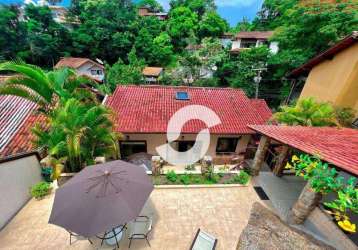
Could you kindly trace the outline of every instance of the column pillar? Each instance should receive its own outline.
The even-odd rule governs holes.
[[[258,176],[261,169],[264,162],[265,156],[270,143],[270,139],[266,136],[262,136],[257,150],[255,156],[253,163],[251,167],[251,174],[254,176]]]
[[[279,155],[274,168],[273,172],[276,176],[281,177],[284,169],[284,163],[288,154],[289,148],[287,145],[283,145],[285,146],[282,146],[282,149]]]

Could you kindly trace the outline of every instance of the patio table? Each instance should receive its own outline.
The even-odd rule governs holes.
[[[123,237],[123,232],[126,227],[126,225],[121,225],[109,231],[105,232],[103,236],[101,236],[97,235],[96,237],[100,239],[101,239],[101,246],[102,246],[104,241],[106,241],[107,244],[112,246],[116,244],[119,249],[119,243]]]

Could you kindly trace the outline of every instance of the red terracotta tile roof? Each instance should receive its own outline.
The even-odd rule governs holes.
[[[83,65],[84,64],[88,62],[92,63],[92,64],[96,65],[101,68],[104,68],[104,66],[90,59],[86,58],[64,57],[66,58],[61,58],[59,62],[55,65],[55,68],[67,67],[75,69],[77,69]]]
[[[124,133],[166,133],[167,125],[173,114],[181,108],[190,105],[202,105],[212,109],[220,118],[223,124],[210,128],[210,132],[216,134],[250,134],[255,133],[246,126],[249,124],[265,124],[267,120],[263,119],[266,113],[261,116],[252,103],[241,90],[228,88],[177,87],[149,86],[118,86],[113,95],[106,100],[106,104],[113,109],[116,116],[117,131]],[[183,133],[197,133],[201,130],[206,127],[203,123],[197,120],[192,120],[186,124],[182,130]],[[178,91],[184,91],[188,93],[190,100],[176,100],[175,96]]]
[[[299,150],[312,155],[319,155],[321,159],[330,163],[340,168],[353,174],[358,175],[358,130],[343,128],[321,127],[311,127],[289,126],[278,126],[267,125],[263,126],[248,126],[258,132],[284,144],[288,145]]]
[[[256,110],[257,112],[257,114],[261,115],[262,118],[267,121],[271,118],[272,114],[272,112],[268,106],[267,105],[266,101],[263,99],[251,99],[251,103]]]
[[[20,153],[24,153],[33,150],[32,141],[31,128],[38,122],[44,123],[44,117],[37,114],[35,112],[37,109],[37,105],[34,103],[24,99],[20,97],[10,96],[0,96],[0,158]]]
[[[248,32],[244,31],[243,32],[239,32],[236,36],[236,38],[240,39],[244,38],[245,39],[268,39],[273,35],[273,31],[252,31]]]
[[[143,75],[148,76],[158,76],[162,73],[163,69],[164,68],[158,67],[145,67],[142,72]]]

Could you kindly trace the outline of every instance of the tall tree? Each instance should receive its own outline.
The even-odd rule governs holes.
[[[204,15],[205,12],[210,11],[214,11],[216,8],[215,1],[213,0],[171,0],[170,3],[171,10],[172,9],[174,9],[178,7],[188,7],[191,11],[195,12],[198,16],[200,16]]]
[[[216,11],[207,11],[203,16],[199,23],[199,28],[198,33],[200,38],[211,37],[218,37],[228,30],[229,26],[227,22],[216,13]]]
[[[79,0],[79,3],[75,2],[78,6],[73,6],[75,10],[80,12],[79,16],[80,26],[74,30],[73,35],[75,53],[83,56],[95,58],[100,58],[112,63],[118,60],[118,57],[125,58],[131,49],[135,38],[136,26],[132,24],[136,18],[136,11],[134,6],[130,0],[113,0],[93,1]]]
[[[70,48],[71,40],[69,32],[65,27],[53,20],[52,13],[48,6],[36,6],[32,4],[27,4],[25,10],[26,25],[27,31],[28,53],[28,57],[24,59],[34,64],[44,65],[52,67],[60,57],[66,55]]]
[[[139,84],[143,83],[143,76],[142,71],[145,66],[144,60],[137,58],[135,49],[134,47],[128,55],[128,64],[124,63],[122,59],[119,58],[117,62],[111,66],[107,65],[106,69],[106,73],[107,83],[110,87],[113,92],[118,84]]]
[[[187,39],[194,37],[197,31],[198,25],[198,15],[187,7],[177,7],[171,11],[168,23],[168,32],[172,39],[174,45],[178,48],[184,48],[188,44]]]
[[[6,60],[13,59],[21,55],[21,51],[25,51],[25,47],[26,31],[24,23],[19,21],[18,17],[19,15],[19,11],[17,7],[13,6],[0,5],[0,27],[1,31],[0,40],[0,60]]]

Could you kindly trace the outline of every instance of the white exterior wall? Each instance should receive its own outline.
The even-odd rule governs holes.
[[[232,42],[232,50],[241,48],[241,39],[237,40],[236,40]]]
[[[82,66],[77,69],[76,70],[79,75],[86,75],[90,77],[94,78],[100,81],[103,81],[104,79],[104,72],[103,68],[100,67],[96,65],[89,62],[82,65]],[[91,74],[91,70],[100,70],[102,71],[102,75],[93,75]]]
[[[39,182],[42,181],[41,172],[41,168],[38,160],[35,155],[31,155],[23,158],[5,162],[0,163],[0,229],[24,206],[31,197],[30,194],[30,187]],[[19,237],[21,238],[21,233]]]
[[[274,54],[277,54],[279,50],[279,43],[277,42],[271,42],[269,47],[271,52]]]
[[[124,138],[129,141],[146,141],[147,145],[147,153],[154,155],[158,155],[157,150],[156,152],[156,147],[167,143],[167,139],[166,134],[124,134]],[[218,135],[214,134],[216,135],[211,135],[211,142],[207,154],[213,157],[217,156],[216,152],[216,148],[218,139],[223,137],[236,138],[241,137],[237,145],[235,153],[240,153],[245,152],[248,143],[251,137],[250,135]],[[180,137],[179,141],[195,141],[197,134],[185,134]]]

